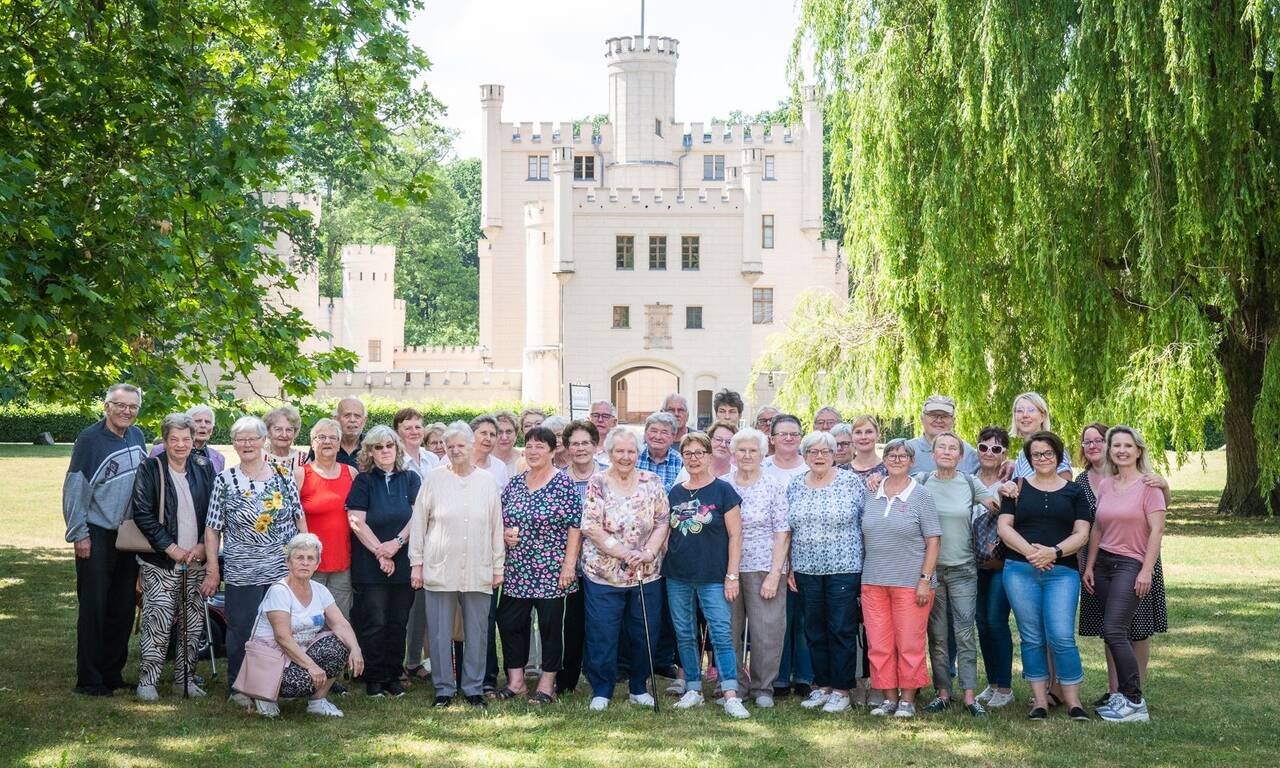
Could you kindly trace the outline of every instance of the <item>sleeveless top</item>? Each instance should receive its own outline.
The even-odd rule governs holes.
[[[341,572],[350,569],[351,553],[351,534],[346,511],[346,502],[353,480],[345,464],[336,464],[341,473],[335,479],[326,479],[316,472],[313,464],[308,463],[301,466],[304,476],[299,494],[308,530],[319,537],[323,545],[320,562],[316,572],[325,573]]]

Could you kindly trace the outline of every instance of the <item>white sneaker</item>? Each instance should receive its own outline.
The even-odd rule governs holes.
[[[897,702],[893,701],[883,700],[869,711],[871,715],[881,717],[894,715],[897,709]]]
[[[976,696],[976,700],[978,703],[985,704],[989,701],[996,692],[996,691],[992,686],[988,685]]]
[[[334,717],[343,717],[344,713],[326,698],[313,699],[308,702],[307,713],[321,716]]]
[[[801,702],[801,706],[807,709],[813,709],[824,705],[832,695],[830,692],[823,691],[821,688],[814,688],[811,692],[808,698]]]
[[[138,685],[136,688],[136,695],[139,700],[151,702],[158,701],[160,697],[156,686],[152,685]]]
[[[230,694],[228,701],[239,706],[247,709],[253,706],[253,701],[246,695],[242,693],[237,692]]]
[[[885,697],[883,691],[876,689],[869,689],[867,697],[866,704],[868,707],[873,709],[882,705],[885,701]]]
[[[431,672],[431,663],[429,658],[423,660],[422,667],[425,673],[429,675]]]
[[[704,697],[700,690],[687,690],[684,694],[677,702],[672,706],[679,709],[687,709],[704,704]]]
[[[898,718],[912,718],[915,716],[916,712],[914,704],[908,701],[903,700],[898,703],[894,716]]]
[[[1119,695],[1122,700],[1111,704],[1108,708],[1098,710],[1098,716],[1106,722],[1149,722],[1150,718],[1146,701],[1143,699],[1136,703],[1132,702],[1126,697]]]
[[[254,699],[254,703],[257,713],[265,717],[272,718],[277,717],[280,713],[277,703]]]
[[[596,696],[592,698],[589,704],[588,709],[591,711],[605,711],[608,707],[610,702],[609,698]]]
[[[765,694],[761,694],[755,698],[755,703],[758,708],[774,708],[774,700],[772,696]]]
[[[187,685],[187,695],[192,698],[206,697],[206,692],[202,689],[193,681],[189,681]],[[173,692],[175,696],[182,697],[183,693],[182,683],[176,681],[173,687]]]
[[[743,704],[742,700],[736,696],[732,698],[726,697],[724,707],[726,714],[737,719],[746,719],[750,717],[750,714]]]
[[[850,709],[851,701],[849,695],[839,694],[833,692],[828,699],[822,708],[822,712],[833,713],[844,711]]]
[[[652,707],[655,703],[653,697],[648,693],[647,692],[640,694],[631,694],[629,697],[629,703],[639,705],[648,706]]]
[[[998,691],[994,691],[987,701],[983,702],[986,709],[993,709],[1006,706],[1014,702],[1015,698],[1013,692],[1003,693]]]
[[[665,694],[675,695],[679,696],[686,692],[686,686],[685,681],[678,679],[673,679],[671,684],[665,689]]]

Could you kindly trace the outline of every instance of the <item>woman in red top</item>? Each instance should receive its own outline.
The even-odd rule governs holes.
[[[337,461],[341,427],[334,419],[322,418],[310,430],[310,440],[315,459],[293,470],[293,475],[309,530],[320,538],[323,546],[319,566],[311,579],[328,587],[343,616],[349,619],[353,596],[349,570],[351,555],[351,531],[344,505],[356,473],[356,468]]]

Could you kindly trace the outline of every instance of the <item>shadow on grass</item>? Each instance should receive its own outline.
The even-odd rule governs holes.
[[[1167,518],[1167,532],[1172,535],[1219,537],[1232,538],[1237,537],[1280,536],[1280,517],[1249,518],[1222,516],[1217,511],[1220,494],[1212,491],[1176,491],[1173,497],[1170,513]]]

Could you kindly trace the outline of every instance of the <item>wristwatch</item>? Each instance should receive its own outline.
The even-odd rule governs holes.
[[[395,539],[399,545],[403,547],[407,543],[405,539],[401,535],[397,534]]]
[[[1060,546],[1055,545],[1054,548],[1055,554],[1058,559],[1061,559],[1063,556],[1063,552]]]
[[[739,577],[738,574],[733,574],[731,573],[726,575],[726,579],[730,581],[737,581]]]

